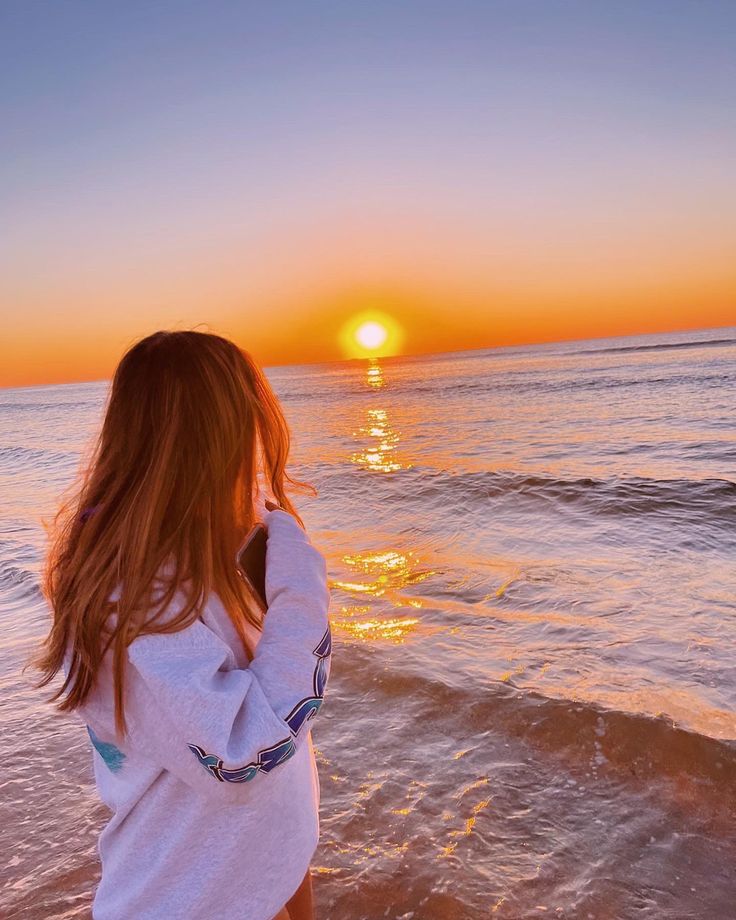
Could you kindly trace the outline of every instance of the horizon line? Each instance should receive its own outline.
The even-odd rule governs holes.
[[[691,332],[703,332],[722,329],[736,329],[736,323],[727,325],[688,327],[642,333],[628,333],[620,335],[609,335],[578,337],[549,340],[520,342],[502,345],[483,345],[469,348],[422,352],[410,352],[392,355],[371,355],[322,361],[290,362],[260,365],[263,371],[279,368],[318,367],[322,365],[333,365],[375,360],[392,361],[416,358],[427,358],[442,355],[458,355],[483,351],[501,351],[513,349],[550,346],[568,343],[604,341],[610,339],[622,339],[661,336]],[[29,389],[53,386],[70,386],[112,382],[112,377],[51,383],[24,384],[16,386],[0,386],[0,391]]]

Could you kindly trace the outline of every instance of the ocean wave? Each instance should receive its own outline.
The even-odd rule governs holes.
[[[736,482],[726,478],[680,479],[655,479],[642,477],[578,478],[559,478],[548,474],[509,470],[466,471],[456,472],[424,466],[418,463],[401,471],[400,486],[392,476],[376,477],[348,465],[318,462],[303,465],[299,473],[318,488],[337,494],[344,488],[349,488],[352,499],[358,501],[364,497],[380,507],[397,500],[397,486],[403,503],[417,503],[426,507],[439,503],[442,507],[476,505],[487,499],[498,500],[513,498],[547,507],[569,508],[612,517],[655,515],[672,518],[672,522],[731,527],[736,520]]]
[[[40,412],[51,411],[62,411],[66,412],[84,410],[90,409],[90,404],[89,400],[81,401],[53,401],[45,402],[32,400],[15,402],[7,401],[3,397],[5,394],[0,393],[0,413],[7,412],[11,414],[20,413],[25,413],[32,414],[35,418]]]
[[[643,344],[623,346],[613,346],[605,348],[583,349],[567,353],[573,354],[593,354],[639,352],[707,347],[715,347],[736,345],[736,338],[718,338],[714,339],[686,341],[685,342]]]
[[[15,599],[32,598],[42,597],[37,575],[29,570],[11,563],[0,561],[0,598],[4,600],[11,596]]]
[[[438,679],[414,671],[371,667],[371,653],[352,646],[341,653],[352,660],[341,671],[341,682],[358,682],[361,694],[369,687],[387,697],[381,705],[394,706],[398,698],[411,705],[413,720],[419,724],[417,744],[422,744],[422,733],[452,732],[459,723],[469,732],[494,731],[524,741],[555,756],[572,758],[590,772],[614,771],[626,780],[679,779],[686,775],[696,788],[708,787],[709,792],[726,800],[736,795],[736,740],[715,738],[678,726],[671,718],[607,709],[593,703],[545,696],[536,691],[516,689],[505,684],[450,686]],[[356,667],[356,658],[366,658]]]
[[[58,451],[22,446],[10,446],[8,447],[0,447],[0,467],[7,470],[32,468],[39,469],[53,468],[72,462],[79,461],[80,453],[72,451]]]
[[[551,377],[549,373],[540,373],[536,379],[512,379],[505,382],[487,381],[485,385],[489,393],[495,390],[512,390],[523,392],[540,390],[547,394],[563,392],[600,391],[644,390],[665,387],[683,386],[689,388],[718,388],[736,381],[736,374],[732,369],[730,372],[716,371],[709,373],[692,372],[662,374],[655,376],[632,377],[614,373],[604,374],[596,373],[592,376],[586,376],[579,371],[573,374],[567,373],[560,378]]]
[[[726,479],[686,479],[658,480],[636,477],[628,479],[617,478],[597,479],[588,477],[569,479],[511,471],[466,472],[456,475],[443,471],[421,470],[415,473],[417,482],[412,491],[420,500],[440,495],[445,501],[451,493],[464,499],[499,498],[515,495],[542,503],[563,506],[577,506],[596,513],[614,516],[664,514],[675,516],[680,520],[694,521],[713,520],[718,523],[731,524],[736,520],[736,483]]]
[[[442,394],[443,398],[472,394],[481,394],[490,399],[497,393],[511,392],[516,394],[542,392],[546,395],[557,393],[596,391],[618,391],[677,386],[711,388],[718,388],[736,382],[736,371],[715,370],[711,372],[693,371],[634,377],[613,373],[602,374],[589,368],[560,371],[546,367],[541,369],[531,369],[517,370],[505,377],[501,375],[489,375],[478,380],[452,382],[442,381],[424,381],[403,386],[402,393],[412,395],[431,394],[435,396]]]

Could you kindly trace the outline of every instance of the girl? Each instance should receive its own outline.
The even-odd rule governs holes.
[[[61,509],[44,576],[44,590],[54,617],[42,654],[43,687],[63,670],[66,680],[53,697],[62,711],[75,711],[85,723],[93,749],[95,779],[100,796],[113,813],[98,843],[102,870],[93,905],[94,920],[312,920],[310,862],[318,842],[319,785],[309,723],[321,705],[330,667],[329,593],[324,556],[313,546],[284,489],[285,479],[301,489],[310,487],[285,473],[290,434],[275,394],[249,355],[221,336],[191,331],[161,332],[145,337],[126,352],[115,373],[102,427],[80,489]],[[236,552],[257,519],[267,526],[266,579],[267,612],[263,615],[236,570]],[[262,502],[258,477],[263,475],[275,500]]]

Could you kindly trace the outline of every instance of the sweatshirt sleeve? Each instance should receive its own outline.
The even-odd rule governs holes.
[[[279,768],[305,742],[309,723],[321,706],[330,668],[331,641],[326,561],[293,516],[280,508],[263,516],[268,530],[266,557],[266,596],[268,608],[253,660],[247,668],[237,668],[229,645],[200,620],[179,632],[138,636],[129,648],[131,674],[126,714],[132,738],[167,769],[201,793],[219,802],[240,802],[250,795],[249,781],[265,782],[264,775]]]

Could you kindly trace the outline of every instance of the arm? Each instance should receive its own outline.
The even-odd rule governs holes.
[[[244,784],[275,769],[293,755],[309,730],[306,724],[321,706],[330,666],[329,591],[327,585],[325,560],[292,515],[278,508],[263,517],[268,529],[266,589],[268,609],[253,661],[247,669],[236,669],[230,647],[200,620],[178,633],[139,636],[130,646],[130,733],[166,768],[204,794],[218,801],[241,801],[251,793]]]

